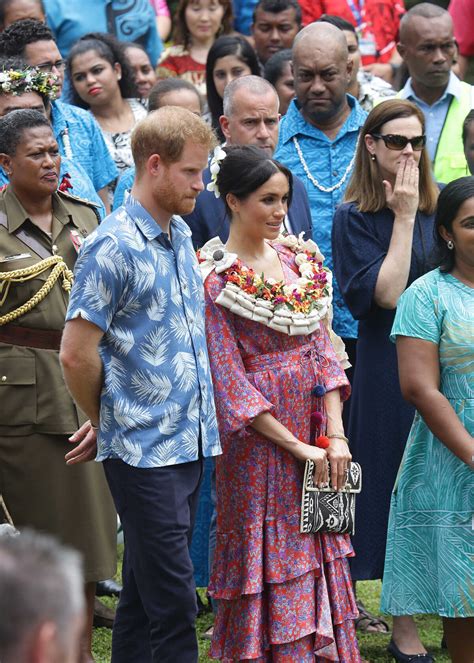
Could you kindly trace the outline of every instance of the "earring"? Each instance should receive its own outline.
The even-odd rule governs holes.
[[[371,154],[371,160],[375,162],[376,160],[376,158],[375,154]]]
[[[451,250],[454,248],[454,244],[452,240],[448,240],[447,243],[447,247],[450,251]]]

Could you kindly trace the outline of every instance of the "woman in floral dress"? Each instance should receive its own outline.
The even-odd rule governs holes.
[[[301,493],[304,461],[310,457],[315,463],[315,481],[342,487],[350,457],[341,419],[341,401],[349,395],[348,383],[340,362],[331,339],[329,316],[331,277],[314,242],[279,236],[291,196],[292,180],[290,172],[255,147],[220,148],[210,166],[215,178],[210,187],[223,196],[232,219],[230,235],[225,247],[217,237],[202,248],[200,256],[205,285],[208,344],[223,453],[217,460],[217,546],[209,591],[218,607],[210,656],[223,661],[264,661],[300,663],[319,661],[360,662],[353,621],[357,614],[346,557],[353,555],[348,535],[325,534],[299,534]],[[332,470],[328,477],[328,459]]]

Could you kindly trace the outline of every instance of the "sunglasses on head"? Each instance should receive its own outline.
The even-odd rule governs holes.
[[[411,138],[402,135],[392,134],[386,134],[386,135],[375,133],[370,133],[371,136],[376,139],[382,139],[386,147],[391,150],[398,151],[404,150],[408,143],[410,143],[414,151],[421,151],[426,145],[426,135],[421,135]]]

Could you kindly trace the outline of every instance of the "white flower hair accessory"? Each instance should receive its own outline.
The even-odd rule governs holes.
[[[206,189],[213,192],[216,198],[220,198],[220,193],[217,184],[217,176],[220,170],[220,163],[224,160],[227,155],[223,148],[221,146],[217,146],[214,150],[210,165],[211,181],[207,185]]]
[[[37,92],[47,97],[52,100],[56,98],[58,90],[57,82],[59,77],[51,72],[43,72],[35,68],[25,67],[27,68],[16,70],[12,69],[0,71],[0,92],[13,95],[21,95],[28,92]]]

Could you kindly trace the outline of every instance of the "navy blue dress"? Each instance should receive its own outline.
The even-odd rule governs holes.
[[[375,213],[361,213],[354,203],[346,203],[337,208],[334,218],[332,234],[334,271],[346,304],[355,319],[359,320],[359,331],[348,432],[353,460],[361,463],[363,470],[362,492],[357,498],[356,533],[352,540],[356,556],[351,562],[353,580],[381,579],[383,575],[388,520],[391,494],[414,415],[414,409],[403,400],[399,385],[396,348],[388,339],[396,311],[380,308],[374,301],[375,286],[381,265],[386,256],[392,234],[394,214],[387,208]],[[434,217],[418,212],[415,221],[411,264],[407,286],[430,269],[434,240]]]

